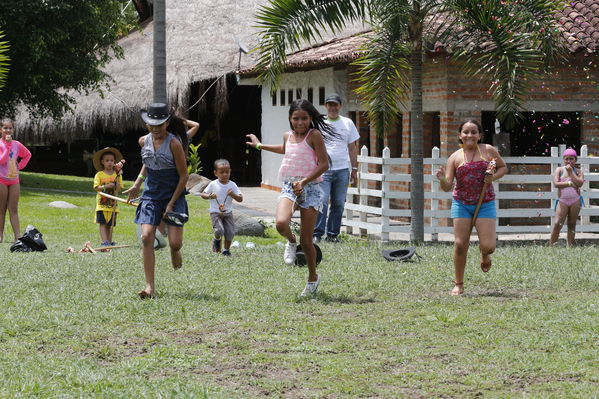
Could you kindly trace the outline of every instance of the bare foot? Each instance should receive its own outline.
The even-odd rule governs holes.
[[[492,262],[490,256],[486,256],[487,259],[485,261],[484,257],[481,261],[480,266],[482,271],[486,273],[487,272],[491,269],[492,265]]]
[[[181,268],[182,268],[182,256],[180,251],[175,251],[177,252],[171,251],[171,258],[173,269],[177,270]]]
[[[463,294],[464,290],[464,284],[462,281],[461,283],[455,282],[455,285],[451,292],[451,295],[454,296],[458,296]]]
[[[140,299],[152,299],[156,298],[155,292],[148,289],[146,289],[138,292],[138,297],[139,295]]]

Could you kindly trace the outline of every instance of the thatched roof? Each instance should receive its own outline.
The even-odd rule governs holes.
[[[168,0],[167,5],[167,78],[168,96],[171,106],[180,108],[187,107],[191,83],[218,77],[226,73],[233,73],[237,68],[239,49],[236,38],[249,48],[255,46],[254,14],[258,6],[267,0],[241,0],[231,1],[223,0],[215,3],[180,0]],[[112,60],[106,69],[113,79],[103,97],[96,93],[85,94],[75,94],[76,104],[74,112],[66,115],[59,121],[31,121],[27,112],[20,112],[15,121],[17,132],[20,140],[37,143],[41,142],[70,141],[74,139],[90,137],[94,129],[100,129],[123,133],[128,129],[141,127],[138,111],[152,101],[152,72],[153,22],[119,41],[126,57],[121,60]],[[242,68],[255,64],[252,54],[244,54],[241,59]]]

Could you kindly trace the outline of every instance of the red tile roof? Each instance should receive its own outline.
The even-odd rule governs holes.
[[[557,14],[556,18],[568,48],[572,52],[583,51],[589,53],[595,53],[599,48],[599,0],[579,0],[568,2],[563,11]],[[359,57],[360,53],[359,49],[361,45],[367,41],[367,32],[333,40],[316,45],[310,48],[301,50],[288,55],[286,70],[291,71],[310,69],[349,63]],[[242,71],[246,73],[251,71]]]
[[[599,46],[599,1],[595,0],[579,0],[577,1],[569,1],[563,11],[558,14],[557,18],[568,47],[570,51],[575,52],[577,51],[596,52]]]

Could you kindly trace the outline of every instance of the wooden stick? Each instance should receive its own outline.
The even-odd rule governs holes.
[[[484,197],[490,183],[484,183],[474,212],[471,224],[471,230],[475,225],[477,219],[480,208],[484,199]],[[496,160],[494,157],[490,162],[485,172],[485,176],[494,174],[496,169]]]
[[[100,195],[113,200],[120,202],[125,203],[129,205],[137,207],[139,205],[126,199],[108,194],[103,192],[98,192]]]
[[[120,248],[124,248],[131,247],[131,245],[115,245],[111,246],[105,246],[97,248],[93,248],[93,250],[97,252],[100,251],[115,249]]]

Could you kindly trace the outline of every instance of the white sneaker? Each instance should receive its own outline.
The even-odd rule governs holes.
[[[290,265],[294,264],[296,257],[297,243],[286,242],[285,246],[284,255],[284,262],[289,265]]]
[[[316,281],[312,282],[307,282],[307,283],[304,289],[300,295],[302,297],[306,297],[304,296],[315,294],[318,288],[320,281],[320,276],[318,275]]]

